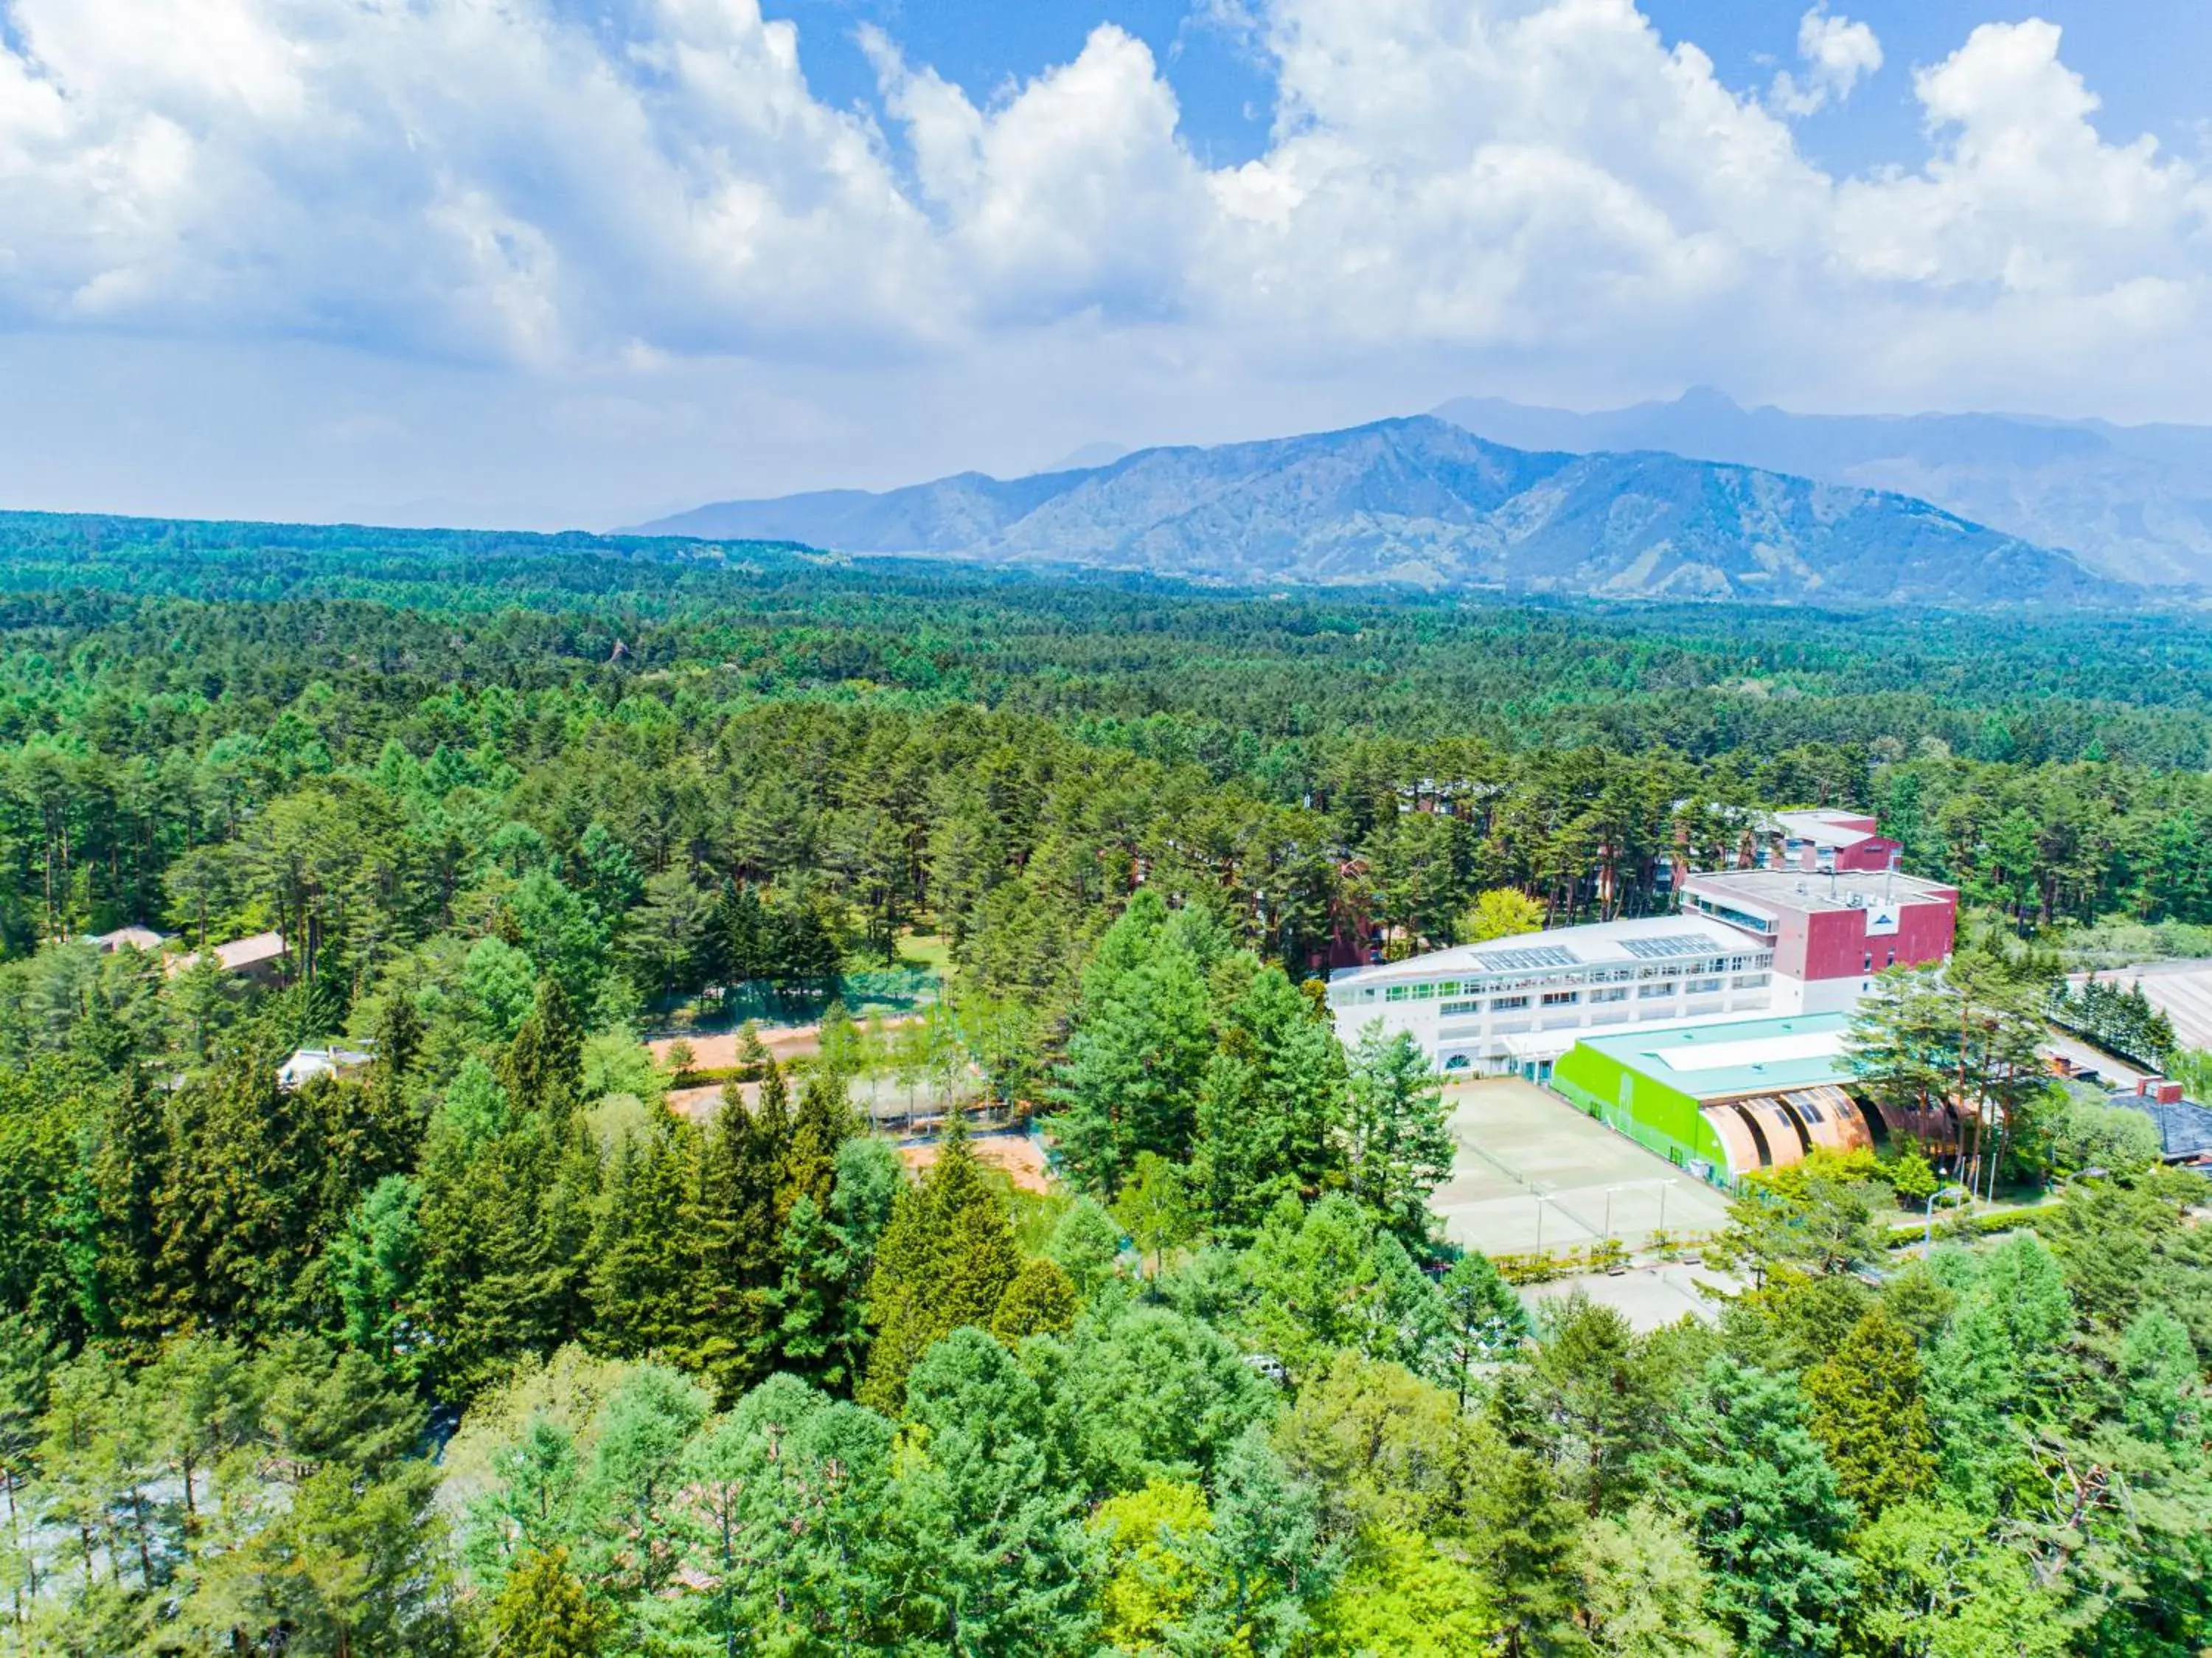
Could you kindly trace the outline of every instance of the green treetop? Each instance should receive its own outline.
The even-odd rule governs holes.
[[[895,1412],[903,1399],[906,1375],[934,1343],[963,1325],[987,1329],[1021,1265],[1005,1199],[988,1181],[957,1115],[921,1178],[901,1192],[878,1248],[868,1293],[871,1320],[877,1332],[858,1398],[877,1408]]]

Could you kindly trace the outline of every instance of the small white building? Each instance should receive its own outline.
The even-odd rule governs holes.
[[[1439,1072],[1478,1075],[1519,1072],[1539,1077],[1584,1033],[1671,1021],[1703,1021],[1766,1012],[1773,1003],[1774,948],[1723,924],[1672,915],[1567,927],[1453,948],[1398,963],[1339,972],[1331,977],[1327,995],[1340,1039],[1352,1044],[1371,1021],[1381,1019],[1385,1033],[1410,1032]]]
[[[167,936],[143,925],[131,924],[104,934],[92,936],[90,941],[104,954],[110,954],[126,948],[150,954],[160,951],[167,941]]]
[[[373,1054],[358,1049],[341,1046],[325,1048],[301,1048],[287,1059],[278,1071],[278,1086],[286,1091],[295,1090],[317,1076],[343,1075],[362,1068],[372,1063]]]

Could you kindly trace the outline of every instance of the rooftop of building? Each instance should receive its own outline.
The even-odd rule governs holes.
[[[1684,890],[1699,889],[1774,911],[1817,912],[1844,909],[1861,910],[1887,905],[1905,906],[1930,904],[1957,904],[1957,888],[1938,882],[1893,872],[1811,872],[1782,869],[1744,869],[1696,873],[1685,879]]]
[[[303,1047],[295,1051],[278,1070],[279,1084],[288,1088],[299,1087],[317,1076],[337,1075],[361,1068],[373,1063],[374,1043],[364,1042],[360,1044]]]
[[[1775,826],[1786,834],[1819,845],[1847,848],[1879,835],[1877,821],[1869,814],[1831,808],[1786,810],[1771,814]]]
[[[204,955],[213,956],[220,970],[234,972],[283,959],[289,952],[281,933],[273,930],[212,946],[200,951],[186,951],[169,956],[166,970],[172,977],[191,968]]]
[[[109,932],[92,936],[91,942],[104,950],[111,951],[126,947],[149,952],[158,950],[167,941],[167,936],[145,926],[134,923],[116,929]]]
[[[1567,926],[1449,948],[1395,963],[1340,971],[1332,976],[1331,987],[1353,983],[1364,985],[1430,979],[1443,975],[1516,974],[1548,969],[1626,966],[1741,954],[1755,946],[1735,930],[1692,917],[1668,915]]]
[[[1842,1055],[1850,1016],[1838,1013],[1709,1021],[1661,1030],[1636,1030],[1583,1036],[1580,1044],[1700,1101],[1840,1083],[1850,1079]]]
[[[224,968],[235,969],[276,959],[287,954],[287,947],[280,933],[273,930],[217,945],[213,952]]]
[[[2171,1161],[2212,1156],[2212,1109],[2189,1100],[2163,1104],[2132,1093],[2122,1092],[2111,1094],[2109,1103],[2147,1115],[2159,1131],[2163,1157]]]

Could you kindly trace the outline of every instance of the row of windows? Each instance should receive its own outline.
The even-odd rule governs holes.
[[[1441,1017],[1455,1017],[1522,1010],[1532,1005],[1530,995],[1516,994],[1481,1000],[1462,1000],[1443,1003],[1438,1009]],[[1567,991],[1544,993],[1540,999],[1542,1008],[1571,1006],[1584,1001],[1593,1004],[1616,1003],[1629,999],[1631,991],[1626,986],[1595,989],[1586,993]],[[1637,993],[1639,1000],[1672,999],[1679,991],[1694,995],[1717,992],[1723,988],[1722,979],[1703,979],[1678,985],[1672,981],[1643,984]],[[1743,990],[1759,989],[1771,983],[1771,974],[1744,975],[1735,980],[1735,988]]]
[[[1684,907],[1710,915],[1749,931],[1771,935],[1777,930],[1778,923],[1771,917],[1753,915],[1693,893],[1686,898]]]
[[[1626,1022],[1630,1017],[1628,1010],[1608,1009],[1588,1015],[1591,1026],[1603,1026]],[[1501,1036],[1527,1031],[1530,1025],[1525,1019],[1498,1023],[1486,1033],[1491,1036]],[[1462,1054],[1449,1057],[1444,1062],[1445,1070],[1464,1069],[1470,1062],[1468,1056]],[[1474,1040],[1480,1033],[1472,1029],[1444,1033],[1447,1040]],[[1665,1016],[1665,1009],[1651,1009],[1642,1016],[1647,1018]],[[1553,1021],[1553,1024],[1570,1025],[1573,1021]]]
[[[1487,1010],[1493,1013],[1518,1010],[1528,1008],[1532,998],[1525,994],[1492,997],[1487,1003]],[[1543,993],[1540,1004],[1546,1008],[1572,1006],[1584,1000],[1583,992],[1568,991]],[[1441,1016],[1455,1016],[1479,1014],[1485,1010],[1485,1004],[1480,1002],[1465,1001],[1444,1004],[1439,1010]],[[1618,1002],[1627,998],[1629,992],[1625,987],[1592,991],[1586,999],[1594,1003]]]
[[[1485,986],[1480,980],[1438,980],[1392,984],[1383,987],[1383,1000],[1392,1003],[1448,998],[1487,988],[1493,991],[1526,986],[1620,984],[1640,978],[1648,981],[1671,980],[1686,972],[1711,975],[1765,968],[1771,965],[1771,953],[1656,964],[1637,968],[1598,969],[1579,973],[1553,973]],[[1360,992],[1363,1000],[1373,1000],[1375,991],[1370,987]],[[1472,1006],[1462,1006],[1458,1011],[1473,1011]],[[1868,958],[1868,971],[1872,970],[1872,957]]]

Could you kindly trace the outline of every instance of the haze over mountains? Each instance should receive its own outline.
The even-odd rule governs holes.
[[[1677,399],[1583,414],[1486,398],[1458,398],[1433,412],[1492,441],[1522,448],[1589,453],[1657,449],[1689,458],[1761,467],[1834,484],[1898,491],[2041,546],[2069,549],[2100,574],[2149,585],[2212,582],[2212,429],[2178,425],[2118,426],[2109,423],[1978,413],[1866,417],[1799,415],[1771,406],[1745,410],[1718,392],[1699,387]]]
[[[1235,582],[1365,582],[1381,581],[1620,597],[1811,599],[1869,602],[2103,604],[2142,597],[2070,558],[1893,492],[1810,481],[1770,470],[1665,454],[1534,452],[1486,440],[1451,420],[1421,415],[1336,431],[1256,442],[1140,450],[1109,463],[1003,481],[972,472],[881,493],[845,490],[714,504],[641,527],[639,533],[793,540],[850,553],[925,553],[988,562],[1074,564]]]

